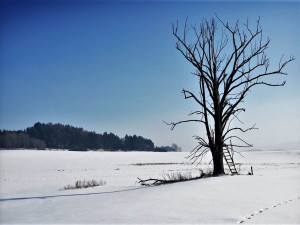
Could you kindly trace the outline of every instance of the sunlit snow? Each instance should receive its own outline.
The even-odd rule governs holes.
[[[243,152],[244,158],[237,154],[233,155],[241,176],[232,176],[228,175],[153,187],[143,187],[137,183],[138,177],[144,179],[151,178],[160,178],[165,174],[176,172],[190,172],[195,176],[199,175],[201,168],[206,170],[212,167],[208,164],[211,159],[207,158],[199,165],[192,165],[186,157],[189,153],[118,152],[70,152],[66,151],[0,150],[0,223],[7,223],[110,223],[125,223],[130,224],[153,223],[229,223],[233,224],[242,223],[300,223],[300,151],[285,151]],[[107,185],[91,188],[72,190],[64,190],[65,185],[72,185],[78,180],[93,180],[104,180]],[[252,165],[254,172],[253,176],[247,175]]]

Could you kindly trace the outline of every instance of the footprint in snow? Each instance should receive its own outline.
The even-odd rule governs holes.
[[[266,208],[262,208],[257,211],[256,212],[249,215],[245,217],[241,220],[236,223],[240,224],[246,222],[246,220],[252,219],[250,218],[254,216],[254,215],[262,213],[264,210],[268,210],[270,208],[266,207]],[[300,195],[299,197],[294,198],[296,199],[291,199],[284,201],[281,203],[273,204],[272,208],[276,208],[276,207],[281,205],[285,203],[286,204],[294,200],[299,199],[300,199]]]

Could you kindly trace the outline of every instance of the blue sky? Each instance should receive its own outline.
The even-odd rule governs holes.
[[[176,143],[188,152],[197,144],[191,136],[196,135],[204,136],[204,130],[200,127],[192,124],[179,126],[172,132],[162,121],[175,121],[187,118],[187,114],[197,109],[197,105],[190,101],[184,99],[181,93],[182,88],[197,92],[197,80],[190,74],[195,70],[185,60],[175,48],[175,39],[172,35],[171,23],[178,20],[181,25],[188,16],[190,23],[198,23],[204,19],[210,19],[216,14],[224,20],[234,24],[237,19],[243,21],[247,19],[253,23],[260,15],[265,36],[272,38],[268,54],[271,59],[271,65],[277,66],[281,55],[288,56],[292,55],[297,59],[285,69],[290,75],[279,79],[288,81],[286,86],[279,88],[261,87],[255,88],[247,98],[244,105],[248,110],[241,116],[247,128],[255,123],[260,129],[244,137],[256,147],[282,146],[286,143],[299,146],[300,111],[299,103],[300,97],[299,64],[300,54],[299,22],[300,2],[243,2],[211,1],[191,1],[187,2],[173,1],[158,2],[154,1],[132,2],[122,1],[1,1],[0,26],[0,129],[24,129],[38,122],[57,122],[82,127],[87,130],[99,132],[112,132],[122,137],[126,134],[137,134],[152,139],[156,145],[169,145]]]

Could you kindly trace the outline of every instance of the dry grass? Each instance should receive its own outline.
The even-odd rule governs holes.
[[[191,172],[187,172],[183,173],[181,172],[166,174],[163,175],[163,180],[176,181],[174,182],[186,181],[195,179],[199,178],[203,178],[212,177],[213,173],[211,170],[207,170],[205,173],[203,170],[200,170],[200,176],[193,177]]]
[[[163,174],[162,179],[155,179],[151,178],[144,180],[138,178],[140,184],[144,186],[159,185],[165,184],[169,184],[173,183],[186,181],[195,180],[203,178],[212,177],[213,174],[211,170],[209,170],[205,172],[202,171],[204,170],[200,170],[200,175],[198,176],[193,177],[191,172],[181,173],[183,172],[171,173]]]
[[[93,187],[99,186],[103,186],[107,183],[106,182],[101,180],[99,181],[92,180],[90,181],[85,181],[87,180],[80,181],[80,180],[75,182],[75,185],[68,185],[64,187],[65,190],[78,189]]]
[[[176,163],[170,162],[165,162],[167,163],[163,162],[161,163],[138,163],[132,164],[130,165],[138,166],[142,166],[157,165],[179,165],[177,164],[181,165],[185,163],[178,163],[174,162]]]
[[[163,180],[167,180],[176,182],[183,181],[191,180],[193,177],[192,178],[192,173],[190,172],[183,173],[179,172],[175,173],[168,173],[163,175]]]

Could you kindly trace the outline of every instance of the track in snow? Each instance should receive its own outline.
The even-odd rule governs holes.
[[[281,205],[288,204],[288,203],[293,201],[295,200],[299,200],[300,198],[300,196],[292,199],[291,199],[281,202],[274,204],[270,207],[262,208],[257,211],[255,211],[255,212],[248,215],[241,220],[240,220],[236,223],[241,224],[247,222],[247,220],[249,220],[254,217],[254,216],[262,213],[267,210],[278,207],[279,206],[283,206]]]

